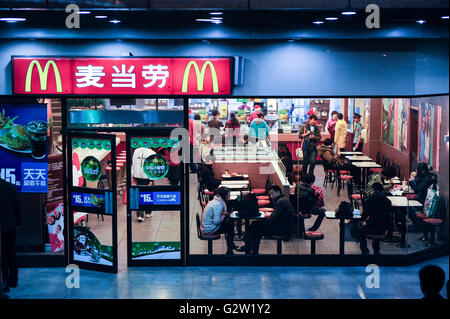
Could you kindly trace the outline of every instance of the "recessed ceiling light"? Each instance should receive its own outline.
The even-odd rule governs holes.
[[[449,16],[442,16],[441,19],[449,19]]]
[[[222,12],[210,12],[211,15],[221,15],[224,13]]]
[[[24,21],[27,19],[23,18],[0,18],[0,21],[11,22],[17,22]]]
[[[108,17],[104,15],[98,15],[94,17],[98,19],[104,19]]]
[[[420,24],[422,24],[426,22],[425,20],[417,20],[416,22]]]
[[[315,21],[312,23],[317,24],[322,24],[325,22],[321,21]]]
[[[119,20],[110,20],[109,22],[116,24],[122,22]]]
[[[345,15],[354,15],[357,13],[353,11],[345,11],[340,14]]]
[[[78,11],[79,14],[89,14],[92,12],[88,11]]]
[[[333,20],[338,20],[338,18],[336,17],[328,17],[324,19],[332,21],[335,21]]]

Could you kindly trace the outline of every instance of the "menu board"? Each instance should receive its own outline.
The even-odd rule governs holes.
[[[48,131],[47,114],[47,104],[6,104],[0,106],[0,178],[14,184],[19,192],[42,193],[47,193],[48,182],[47,175],[47,135]]]

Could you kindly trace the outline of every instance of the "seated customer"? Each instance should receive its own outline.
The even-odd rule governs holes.
[[[328,138],[329,139],[325,139],[324,143],[318,147],[318,155],[322,157],[323,161],[324,168],[328,169],[343,170],[348,170],[351,176],[353,176],[355,184],[360,187],[361,176],[360,169],[348,162],[345,158],[341,157],[333,151],[333,140]]]
[[[317,202],[319,196],[316,195],[316,190],[312,186],[315,180],[314,175],[310,174],[305,174],[302,178],[302,182],[296,186],[295,193],[296,197],[298,197],[299,206],[299,210],[303,215],[308,214],[316,215],[318,216],[314,224],[308,231],[316,231],[320,226],[325,216],[325,209],[316,206]]]
[[[372,186],[373,193],[365,198],[363,202],[363,212],[361,216],[362,221],[365,223],[359,231],[359,238],[361,251],[363,255],[367,255],[369,252],[366,239],[367,235],[382,235],[386,232],[392,211],[392,206],[391,202],[384,193],[382,184],[376,182]],[[374,240],[372,244],[374,252],[377,256],[380,252],[380,240]]]
[[[258,255],[259,248],[261,237],[265,235],[284,235],[289,236],[291,233],[291,229],[293,212],[293,208],[288,199],[283,195],[280,187],[274,184],[269,191],[270,196],[274,204],[274,210],[269,218],[254,221],[250,226],[246,232],[244,238],[245,245],[236,250],[240,252],[245,251],[246,254],[251,254]]]
[[[199,165],[198,173],[199,175],[201,185],[202,185],[210,191],[214,191],[218,188],[221,183],[221,181],[220,180],[215,178],[214,173],[211,166],[205,165],[201,164],[203,165]]]
[[[419,201],[423,206],[427,195],[428,188],[432,185],[437,185],[437,174],[433,173],[427,163],[422,162],[418,163],[415,175],[415,177],[413,173],[409,184],[415,193],[414,200]],[[422,208],[414,207],[410,207],[408,214],[409,217],[412,221],[416,230],[419,230],[421,227],[420,219],[418,219],[416,213],[421,212]]]
[[[217,190],[213,199],[205,206],[204,212],[202,216],[202,220],[201,224],[203,233],[208,235],[219,234],[225,234],[227,244],[227,248],[226,255],[233,255],[233,249],[236,248],[233,241],[234,233],[234,227],[232,221],[225,217],[228,215],[227,210],[227,206],[226,201],[229,201],[230,191],[227,187],[221,187]]]
[[[366,195],[368,196],[374,193],[373,186],[374,183],[380,183],[382,186],[385,192],[387,192],[394,186],[390,183],[385,184],[384,182],[385,180],[389,180],[395,177],[395,171],[393,167],[389,166],[388,166],[381,171],[383,172],[372,174],[369,179],[366,190]]]
[[[278,155],[279,157],[286,169],[286,176],[290,176],[293,170],[293,164],[292,155],[287,146],[285,143],[279,143],[278,150]]]

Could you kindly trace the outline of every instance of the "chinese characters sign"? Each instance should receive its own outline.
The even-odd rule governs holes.
[[[14,82],[14,94],[63,94],[86,95],[95,94],[146,95],[225,95],[231,93],[231,58],[226,58],[13,58]]]
[[[0,105],[0,178],[14,184],[19,192],[42,193],[47,193],[48,187],[48,176],[47,141],[47,127],[46,123],[47,117],[47,105],[43,104],[8,104],[10,105]],[[36,124],[38,122],[44,124],[38,130]]]
[[[180,192],[140,192],[139,195],[139,205],[180,205],[181,202],[180,197]]]

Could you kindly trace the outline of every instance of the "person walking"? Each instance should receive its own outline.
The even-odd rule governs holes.
[[[144,186],[152,185],[153,183],[143,170],[144,162],[148,157],[156,153],[152,150],[148,148],[140,147],[135,150],[133,154],[131,171],[133,179],[133,185]],[[138,222],[144,222],[144,211],[137,211],[136,213]],[[151,218],[151,210],[145,210],[145,218]]]
[[[303,174],[310,174],[314,175],[314,171],[317,155],[317,146],[321,139],[321,135],[319,127],[317,126],[317,122],[318,118],[315,114],[309,115],[309,121],[304,123],[299,131],[299,138],[302,142],[303,160],[302,166],[302,170]]]
[[[334,140],[336,147],[336,151],[339,155],[339,153],[345,151],[346,144],[346,140],[348,128],[348,125],[344,119],[344,117],[342,113],[338,113],[338,121],[336,122],[335,135]]]
[[[16,235],[16,229],[22,226],[22,214],[20,200],[15,185],[5,181],[0,178],[0,213],[1,235],[2,265],[2,278],[5,286],[2,287],[4,292],[9,292],[9,289],[17,287],[18,281],[18,266],[16,256],[16,249],[15,245]]]
[[[330,138],[334,141],[335,133],[335,127],[338,120],[338,112],[334,110],[331,114],[331,118],[326,122],[326,131],[330,134]]]

